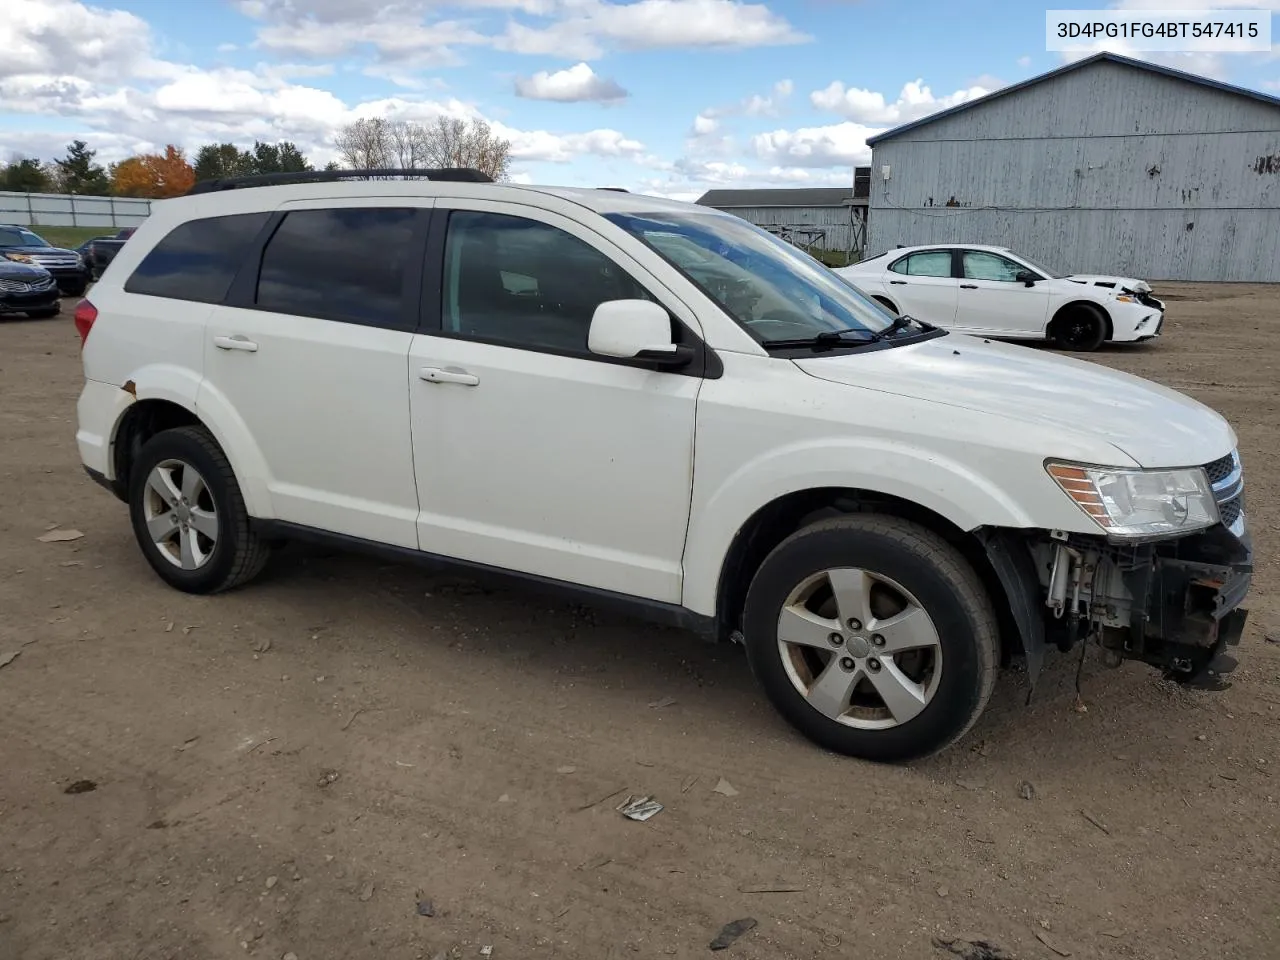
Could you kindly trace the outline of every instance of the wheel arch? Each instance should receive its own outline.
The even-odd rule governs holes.
[[[1091,300],[1077,298],[1068,301],[1057,308],[1046,327],[1046,337],[1051,338],[1054,334],[1054,329],[1057,323],[1070,311],[1074,309],[1085,308],[1097,313],[1102,319],[1105,325],[1105,340],[1110,341],[1114,335],[1114,325],[1110,314],[1102,304]]]
[[[151,376],[144,369],[123,387],[137,399],[125,409],[113,428],[110,441],[113,492],[122,499],[126,499],[131,466],[144,443],[161,430],[184,426],[200,426],[208,431],[230,462],[250,516],[263,519],[273,519],[266,462],[243,421],[220,396],[207,390],[204,384],[195,387],[184,377]]]
[[[919,524],[954,546],[973,567],[996,608],[1001,640],[1001,659],[1006,663],[1011,655],[1023,648],[1008,593],[982,539],[964,530],[937,511],[900,496],[870,490],[840,487],[824,487],[791,492],[771,500],[753,513],[735,535],[721,567],[716,586],[716,620],[719,639],[727,639],[740,629],[744,604],[753,576],[770,552],[795,531],[827,518],[857,513],[871,513],[893,516]]]

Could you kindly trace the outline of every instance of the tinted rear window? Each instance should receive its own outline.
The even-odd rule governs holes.
[[[255,303],[264,310],[391,328],[402,328],[406,322],[403,309],[406,265],[414,252],[413,232],[418,210],[414,208],[372,207],[368,208],[343,207],[289,212],[265,247]]]
[[[222,301],[249,248],[271,214],[263,212],[192,220],[177,226],[146,255],[125,284],[125,290],[129,293],[216,304]]]

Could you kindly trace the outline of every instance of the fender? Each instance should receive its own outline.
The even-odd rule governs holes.
[[[174,365],[156,364],[139,368],[131,374],[137,400],[165,400],[190,411],[209,430],[230,461],[250,516],[263,519],[275,519],[269,488],[269,477],[266,461],[243,420],[221,394],[211,388],[194,371]],[[126,406],[112,428],[113,443],[125,411]]]
[[[1021,528],[1038,527],[1029,514],[991,479],[958,462],[941,457],[937,453],[871,437],[811,440],[776,448],[740,466],[713,490],[700,489],[697,472],[685,557],[682,602],[685,607],[703,615],[714,615],[722,565],[738,532],[759,509],[788,494],[823,488],[862,490],[909,500],[942,516],[962,530],[970,531],[982,526]]]

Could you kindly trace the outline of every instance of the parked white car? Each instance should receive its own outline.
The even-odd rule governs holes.
[[[127,503],[139,549],[160,578],[183,592],[216,593],[251,581],[278,542],[300,539],[523,582],[742,643],[754,673],[781,714],[816,743],[850,755],[890,762],[938,751],[966,733],[988,702],[1000,663],[1024,654],[1033,684],[1048,646],[1099,642],[1113,659],[1138,659],[1192,682],[1222,668],[1224,647],[1239,640],[1253,564],[1234,432],[1219,414],[1174,391],[1092,364],[958,335],[889,314],[813,259],[744,220],[703,207],[605,190],[502,186],[459,171],[431,171],[432,180],[339,180],[334,172],[291,175],[296,184],[264,186],[259,178],[199,185],[192,196],[159,202],[76,311],[85,374],[76,437],[86,471]]]
[[[900,248],[834,271],[876,299],[894,314],[907,314],[943,328],[977,336],[1027,340],[1046,339],[1069,351],[1092,351],[1105,342],[1146,341],[1161,334],[1165,304],[1151,295],[1149,283],[1133,278],[1093,275],[1070,275],[1053,272],[1004,247],[969,244],[936,244]]]

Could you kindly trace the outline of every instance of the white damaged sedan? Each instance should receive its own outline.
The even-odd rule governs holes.
[[[1164,303],[1151,295],[1151,286],[1139,279],[1114,276],[1061,274],[1046,269],[1004,247],[970,244],[936,244],[924,246],[900,247],[886,253],[833,271],[896,314],[904,314],[958,333],[1017,340],[1046,339],[1067,350],[1090,352],[1105,342],[1133,342],[1160,336],[1164,318]]]

